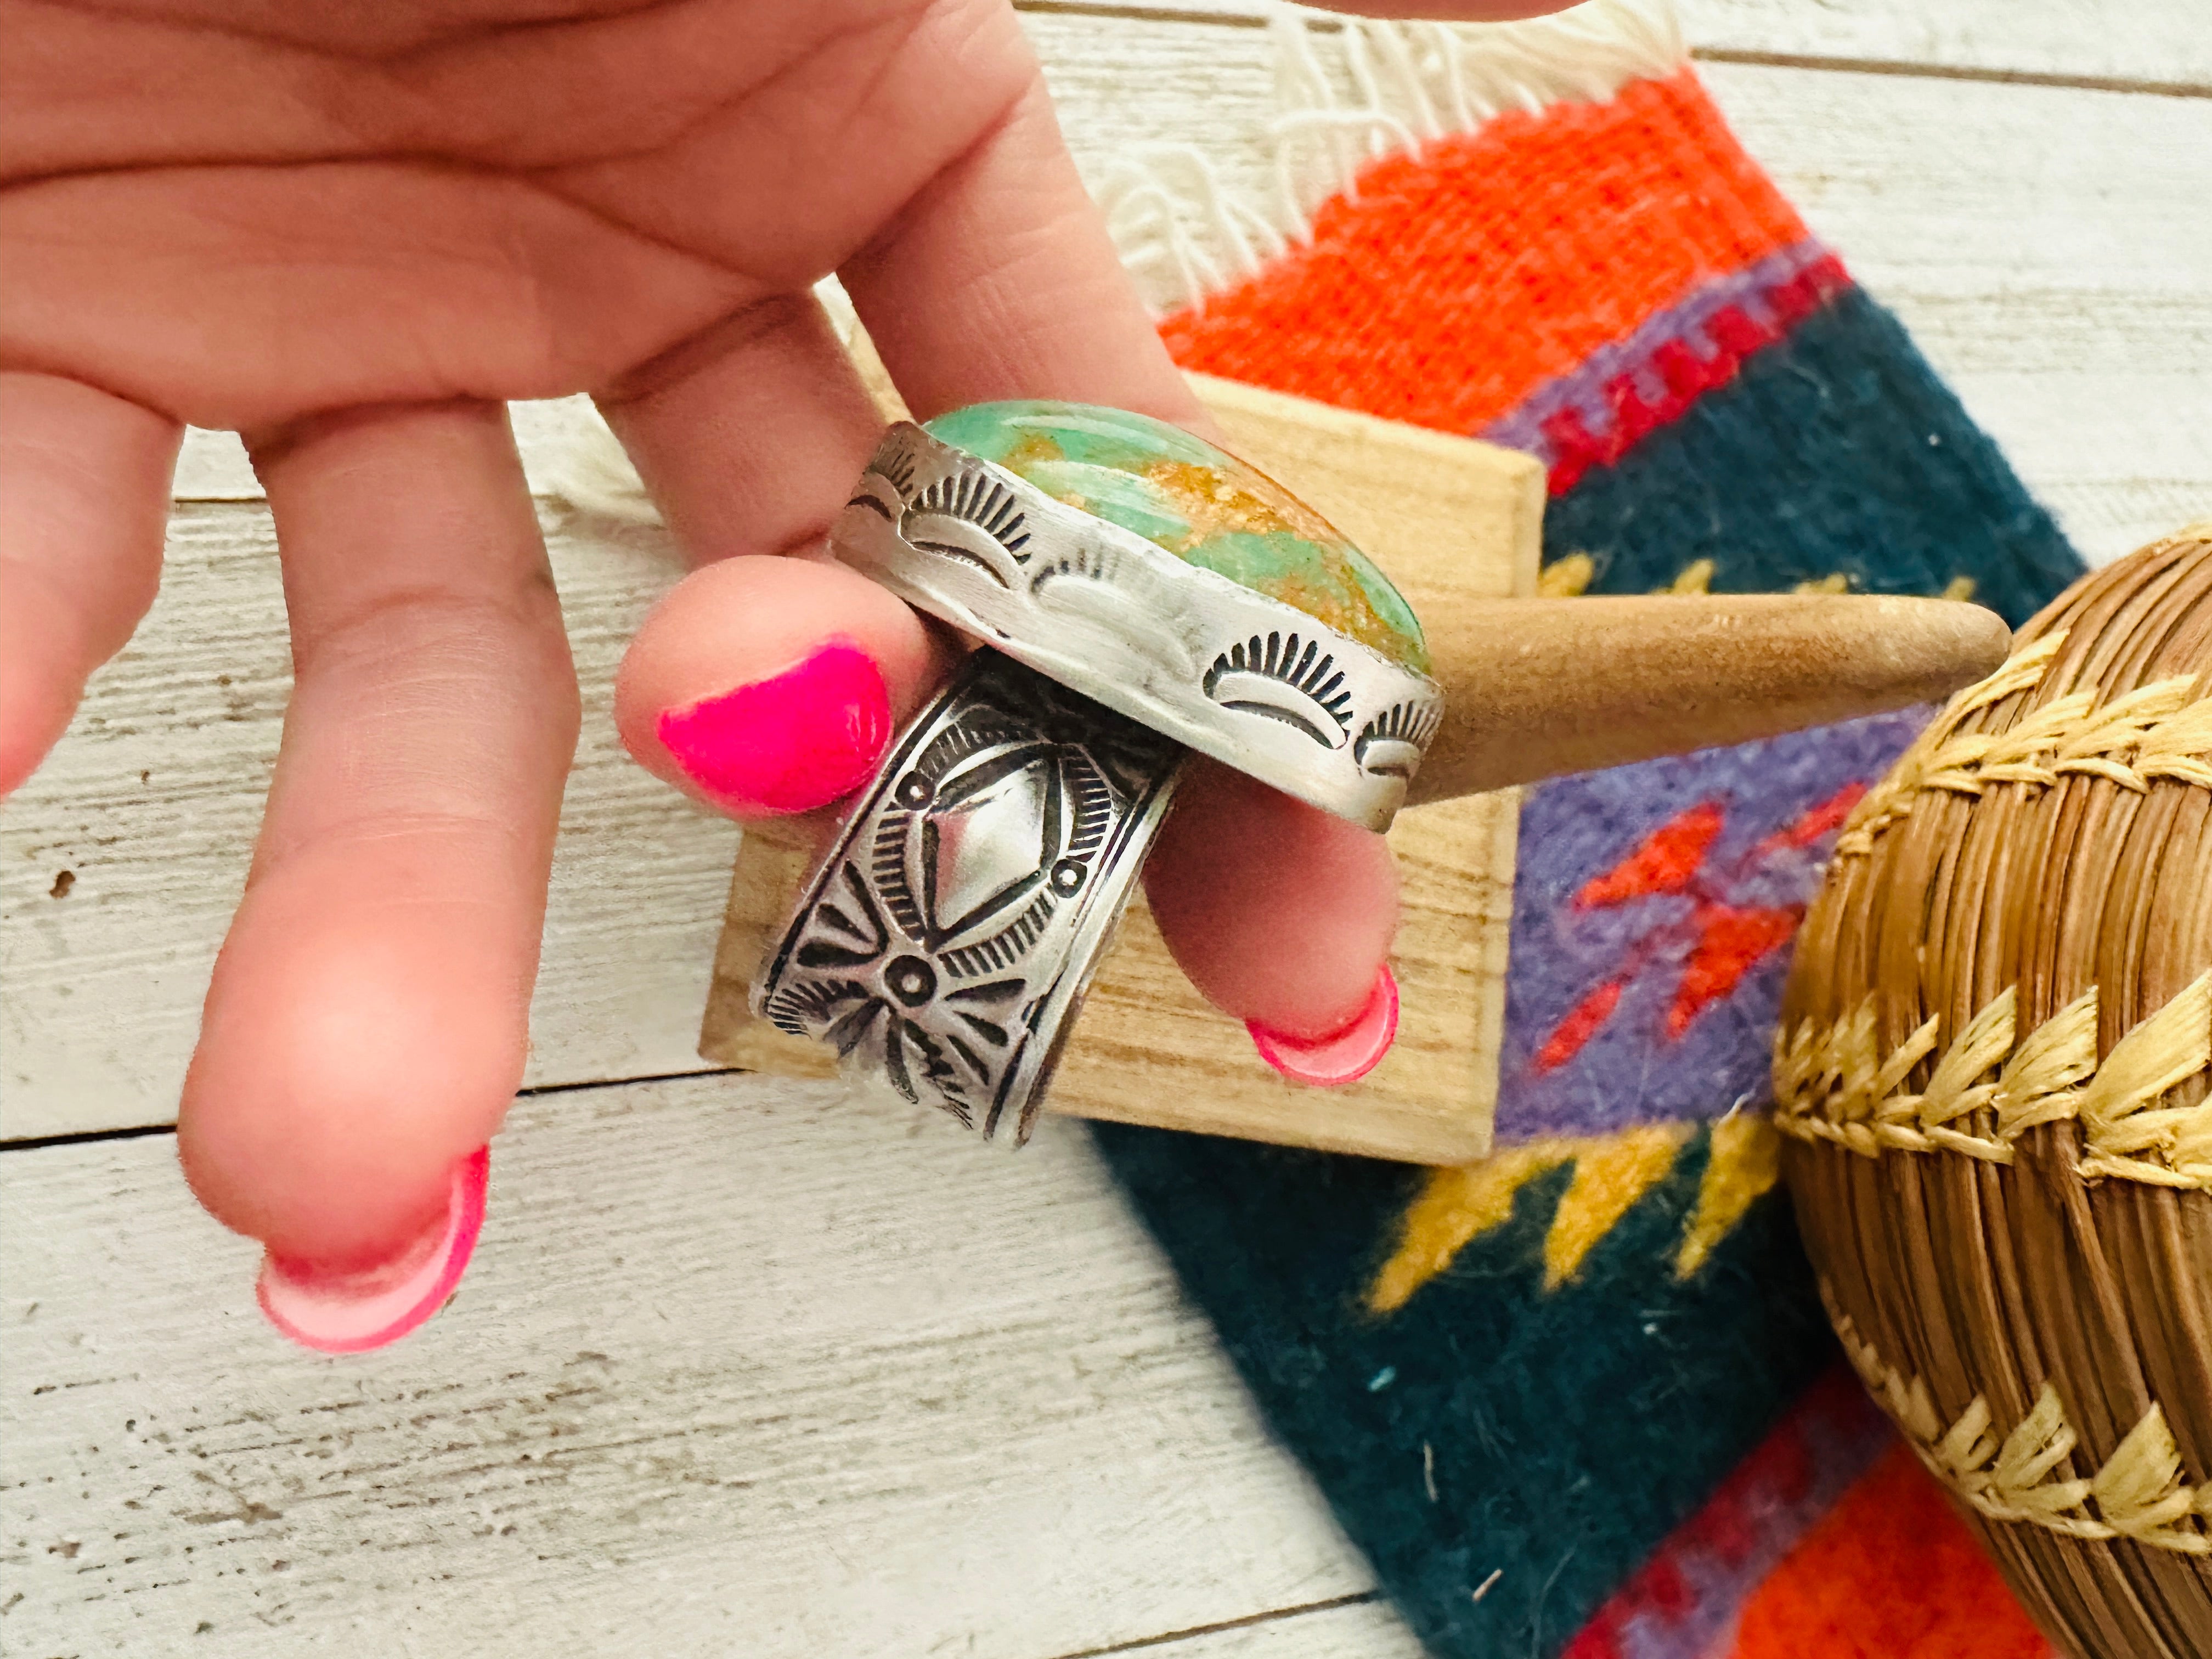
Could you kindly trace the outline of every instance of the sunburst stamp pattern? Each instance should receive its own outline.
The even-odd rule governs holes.
[[[1107,516],[1127,475],[1067,460],[1047,473],[1050,489],[904,423],[889,431],[833,532],[839,556],[905,599],[1098,703],[1325,810],[1377,830],[1388,827],[1441,716],[1441,691],[1419,667],[1418,632],[1397,657],[1259,586],[1172,550],[1194,536],[1157,540]],[[1255,567],[1274,556],[1269,537],[1312,549],[1281,526],[1225,532]]]
[[[1030,538],[1022,506],[1012,488],[979,467],[934,478],[915,495],[900,519],[901,535],[915,548],[971,563],[1004,586],[1012,589],[1023,580],[1022,568]]]
[[[1354,744],[1354,757],[1364,769],[1371,773],[1410,780],[1441,720],[1442,705],[1435,700],[1418,700],[1397,703],[1364,725]]]
[[[1259,715],[1286,724],[1328,750],[1344,744],[1352,718],[1352,697],[1334,657],[1313,638],[1273,631],[1233,645],[1214,659],[1203,681],[1205,694],[1225,708]]]

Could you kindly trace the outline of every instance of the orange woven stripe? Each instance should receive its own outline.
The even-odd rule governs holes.
[[[1901,1443],[1887,1453],[1761,1583],[1745,1606],[1731,1659],[2052,1659],[2052,1650],[2014,1601],[1995,1568],[1954,1513],[1939,1487]]]
[[[1370,164],[1352,194],[1332,198],[1317,214],[1313,239],[1245,282],[1163,322],[1161,333],[1182,366],[1447,431],[1471,433],[1712,276],[1729,273],[1808,235],[1798,216],[1738,145],[1691,70],[1664,80],[1634,82],[1605,104],[1562,103],[1536,113],[1509,112],[1474,131]]]

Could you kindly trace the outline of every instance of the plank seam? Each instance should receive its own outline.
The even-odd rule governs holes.
[[[2212,82],[2174,82],[1917,62],[1913,60],[1692,46],[1688,53],[1694,62],[2121,93],[2185,99],[2212,99]],[[1266,27],[1267,19],[1260,12],[1227,13],[1195,7],[1181,9],[1125,3],[1121,0],[1013,0],[1018,12],[1249,29]],[[1323,18],[1303,18],[1304,27],[1317,33],[1340,33],[1342,24]]]
[[[0,1141],[0,1153],[34,1151],[110,1141],[121,1141],[175,1133],[173,1122],[110,1129],[61,1133],[40,1136],[25,1137]]]
[[[537,1085],[517,1091],[515,1101],[550,1096],[743,1074],[744,1067],[710,1066],[696,1069],[619,1078]],[[174,1122],[100,1130],[73,1132],[0,1140],[0,1153],[19,1152],[111,1141],[122,1141],[176,1133]]]
[[[1370,1604],[1382,1600],[1380,1590],[1370,1590],[1195,1626],[1161,1634],[1052,1656],[1052,1659],[1099,1659],[1149,1650],[1214,1634],[1245,1629],[1352,1606]]]
[[[574,1081],[533,1085],[517,1091],[516,1100],[605,1089],[744,1074],[745,1068],[718,1066],[615,1079]]]
[[[2075,75],[2067,73],[1921,63],[1907,60],[1784,53],[1738,49],[1692,47],[1689,55],[1696,61],[1732,64],[2071,89],[2123,93],[2182,99],[2212,99],[2212,83],[2141,80],[2128,77]]]

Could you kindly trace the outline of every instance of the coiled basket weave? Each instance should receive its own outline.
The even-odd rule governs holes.
[[[2086,1659],[2204,1659],[2212,1655],[2212,521],[2087,577],[2024,629],[2005,667],[1956,698],[1853,814],[1801,937],[1777,1046],[1775,1089],[1787,1176],[1832,1320],[1859,1374],[1964,1511],[2027,1609],[2063,1648]]]

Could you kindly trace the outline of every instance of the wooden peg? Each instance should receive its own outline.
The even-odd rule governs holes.
[[[1437,595],[1420,614],[1447,700],[1447,717],[1412,787],[1412,801],[1437,800],[1696,749],[1729,744],[1940,699],[1995,670],[2008,651],[2010,633],[1993,611],[1941,599],[1802,594],[1493,599]]]

